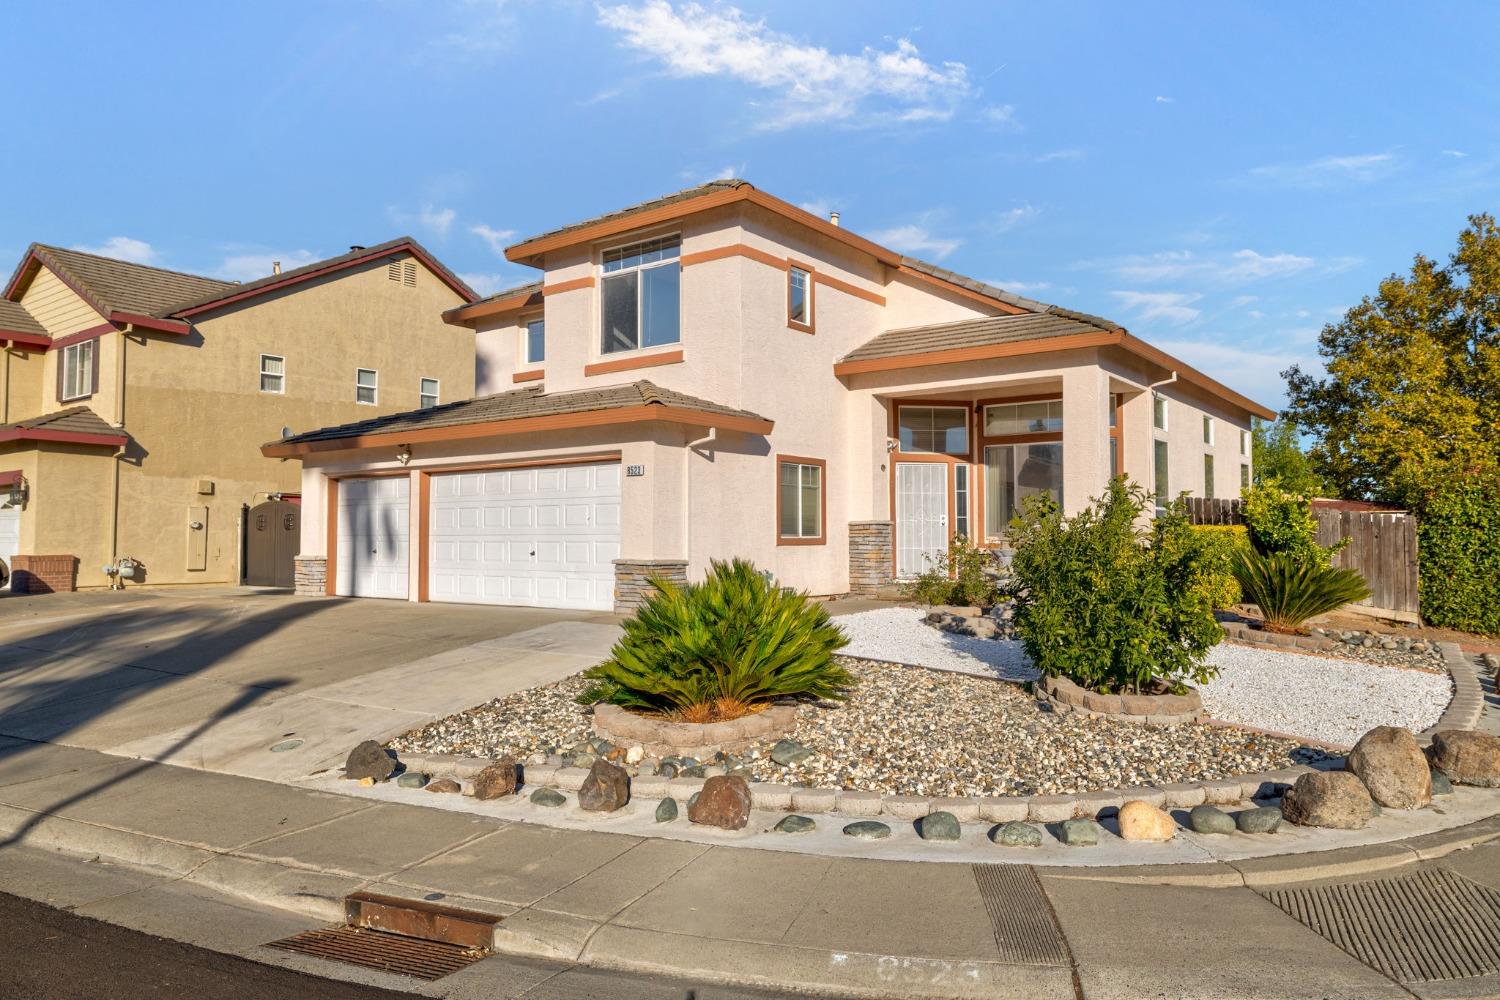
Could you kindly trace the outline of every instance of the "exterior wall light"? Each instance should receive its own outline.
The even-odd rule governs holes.
[[[412,457],[412,453],[409,445],[403,444],[398,446],[396,454],[396,458],[402,466],[406,466]]]
[[[18,477],[8,488],[6,499],[7,505],[18,508],[24,508],[28,498],[28,485],[23,477]]]

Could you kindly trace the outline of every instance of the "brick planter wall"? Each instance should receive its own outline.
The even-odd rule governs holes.
[[[855,521],[849,524],[850,594],[858,596],[873,596],[888,588],[892,584],[893,546],[893,523],[889,521]]]
[[[295,594],[303,596],[322,596],[326,595],[327,573],[327,557],[305,557],[299,556],[294,559],[295,573]]]
[[[627,615],[632,614],[642,605],[649,594],[655,592],[648,579],[653,576],[683,584],[687,583],[686,560],[616,559],[614,563],[615,573],[614,609],[617,614]]]
[[[1185,695],[1164,695],[1100,694],[1083,688],[1065,677],[1044,677],[1037,682],[1038,695],[1069,710],[1141,723],[1167,725],[1197,722],[1204,716],[1201,699],[1197,691],[1190,688]]]
[[[716,752],[735,753],[754,745],[773,741],[789,733],[795,727],[797,714],[795,705],[774,706],[759,712],[729,721],[703,724],[679,723],[646,717],[612,704],[599,704],[594,707],[594,730],[600,736],[620,746],[642,745],[648,756],[662,757],[685,754],[706,760]]]
[[[46,593],[75,591],[78,560],[74,555],[18,555],[11,559],[12,593]]]

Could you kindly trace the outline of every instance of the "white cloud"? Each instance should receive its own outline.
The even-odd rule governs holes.
[[[684,171],[682,175],[696,185],[718,180],[742,178],[746,171],[746,163],[726,165],[717,169],[704,172]]]
[[[447,238],[458,215],[453,208],[438,208],[431,204],[424,204],[417,212],[413,213],[392,206],[387,209],[387,213],[393,222],[404,227],[415,226],[436,237]]]
[[[1102,262],[1093,262],[1092,266],[1101,266],[1122,278],[1134,281],[1178,281],[1188,278],[1227,283],[1234,283],[1291,276],[1315,268],[1318,263],[1314,258],[1288,253],[1263,254],[1248,248],[1225,254],[1203,256],[1187,250],[1165,251],[1147,255],[1133,255]]]
[[[1155,102],[1158,103],[1165,104],[1176,103],[1175,97],[1159,95],[1155,97]]]
[[[159,256],[157,252],[148,242],[125,236],[115,236],[107,239],[101,245],[95,246],[74,245],[73,249],[113,259],[142,264],[154,264]]]
[[[1220,270],[1217,276],[1223,280],[1250,280],[1272,277],[1281,277],[1302,272],[1313,267],[1316,263],[1313,258],[1286,253],[1264,255],[1250,249],[1242,249],[1231,253],[1231,262]]]
[[[1442,151],[1443,155],[1455,158],[1466,158],[1468,154],[1466,152],[1454,149],[1446,149]]]
[[[1008,231],[1018,225],[1031,220],[1040,215],[1040,210],[1028,203],[1006,210],[1001,214],[995,224],[995,229],[1000,232]]]
[[[1191,305],[1203,297],[1196,293],[1113,291],[1112,295],[1119,299],[1124,308],[1133,312],[1144,322],[1159,321],[1179,325],[1193,322],[1202,312]]]
[[[1321,364],[1315,352],[1308,348],[1299,332],[1283,336],[1286,345],[1251,348],[1236,346],[1229,335],[1221,335],[1208,339],[1152,339],[1154,345],[1257,401],[1279,409],[1284,403],[1286,385],[1279,373],[1296,363],[1306,371],[1321,371]]]
[[[481,238],[496,255],[503,255],[504,248],[515,239],[516,231],[509,229],[497,229],[485,224],[476,224],[469,227],[469,232]]]
[[[1388,175],[1398,164],[1395,155],[1389,152],[1340,156],[1327,156],[1306,163],[1265,165],[1253,168],[1250,172],[1251,176],[1302,187],[1320,187],[1349,182],[1369,182]]]
[[[919,256],[930,256],[940,260],[947,257],[963,244],[961,239],[938,236],[930,231],[926,225],[910,224],[872,232],[869,238],[901,252]]]
[[[973,93],[966,66],[959,62],[928,63],[910,40],[901,37],[890,50],[866,48],[856,54],[830,52],[827,48],[805,44],[769,28],[763,20],[752,20],[734,6],[705,7],[691,2],[676,8],[666,0],[647,0],[641,3],[598,7],[599,23],[621,33],[623,44],[661,62],[670,75],[683,78],[722,76],[777,95],[773,111],[762,120],[763,127],[780,128],[827,121],[917,121],[951,118],[958,104]]]
[[[1252,295],[1238,295],[1230,303],[1230,307],[1237,308],[1242,307],[1258,301],[1258,296]]]
[[[1005,105],[993,106],[986,108],[981,112],[981,116],[992,124],[1018,130],[1022,127],[1016,117],[1013,105]]]
[[[267,277],[273,274],[274,263],[279,262],[284,272],[313,262],[319,258],[316,254],[304,249],[279,251],[235,253],[225,257],[221,263],[209,272],[214,276],[233,281],[249,281]]]
[[[517,272],[501,273],[461,272],[457,275],[482,297],[491,295],[504,289],[526,284],[537,279],[535,275],[528,276]]]
[[[1077,160],[1086,157],[1086,151],[1078,148],[1067,148],[1040,154],[1035,158],[1035,162],[1040,163],[1068,160]]]
[[[819,198],[807,201],[799,202],[797,206],[816,216],[826,218],[833,209],[831,203],[826,199]]]
[[[1049,290],[1054,286],[1049,282],[1043,281],[1031,282],[1008,280],[991,280],[987,283],[1007,291],[1022,295],[1029,295]]]

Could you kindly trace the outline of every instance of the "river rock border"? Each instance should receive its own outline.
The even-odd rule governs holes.
[[[1084,688],[1065,677],[1044,677],[1035,682],[1038,699],[1063,709],[1091,716],[1103,716],[1130,722],[1154,725],[1175,725],[1201,721],[1204,715],[1201,697],[1195,689],[1189,688],[1186,694],[1139,695],[1125,694],[1101,694]]]
[[[650,718],[611,704],[597,704],[593,711],[594,729],[599,736],[621,746],[642,745],[647,756],[664,757],[690,752],[694,757],[711,756],[716,752],[735,753],[757,744],[780,738],[794,730],[797,719],[797,707],[793,705],[775,705],[760,712],[723,722],[699,724],[679,723]]]

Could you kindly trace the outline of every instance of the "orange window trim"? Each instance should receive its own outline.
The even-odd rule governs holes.
[[[826,460],[800,456],[778,454],[774,465],[776,497],[774,529],[778,546],[815,545],[825,545],[827,538],[826,514],[828,486]],[[788,463],[815,466],[820,469],[820,487],[819,496],[820,510],[819,535],[814,538],[782,536],[780,531],[782,510],[780,475],[781,466]]]
[[[585,288],[592,288],[595,283],[595,278],[591,275],[549,285],[545,285],[542,290],[543,297]]]
[[[533,370],[518,371],[512,374],[512,381],[515,383],[521,383],[540,380],[544,378],[544,369],[535,369]]]
[[[795,259],[788,258],[786,271],[787,279],[787,324],[789,328],[815,336],[817,318],[815,298],[816,269],[811,265]],[[807,276],[807,284],[806,289],[808,322],[795,321],[791,317],[792,293],[792,269],[802,270]]]
[[[680,263],[683,268],[695,265],[737,256],[749,259],[781,271],[788,271],[793,263],[811,273],[813,282],[880,306],[887,304],[885,296],[823,273],[816,272],[810,266],[778,257],[768,252],[746,244],[738,243],[687,254],[680,258]]]
[[[651,354],[634,356],[589,364],[584,367],[584,375],[588,376],[675,364],[683,362],[684,354],[682,349]]]
[[[325,595],[331,597],[337,595],[337,586],[336,575],[338,558],[337,541],[339,502],[339,484],[337,479],[329,477],[326,482],[327,503],[325,533],[326,538],[325,555]]]

